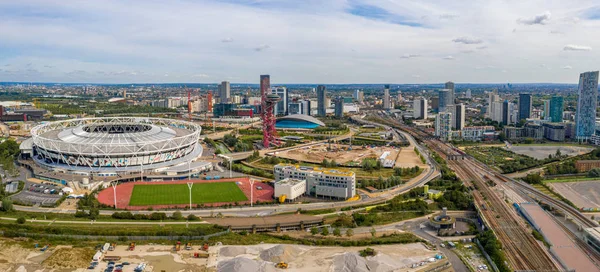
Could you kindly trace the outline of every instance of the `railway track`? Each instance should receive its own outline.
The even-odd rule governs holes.
[[[470,161],[450,161],[449,165],[467,185],[475,185],[478,189],[473,191],[474,200],[477,205],[487,205],[487,208],[481,209],[482,214],[502,244],[506,254],[510,267],[514,270],[557,271],[558,269],[551,258],[531,235],[519,222],[519,220],[506,204],[489,186],[484,179],[473,170]]]

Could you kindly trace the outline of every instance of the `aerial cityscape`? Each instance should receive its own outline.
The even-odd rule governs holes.
[[[145,271],[330,271],[351,272],[416,271],[600,271],[600,179],[599,56],[600,4],[593,1],[371,1],[200,0],[196,1],[67,1],[55,3],[28,0],[0,3],[0,217],[0,271],[94,271],[98,272]]]

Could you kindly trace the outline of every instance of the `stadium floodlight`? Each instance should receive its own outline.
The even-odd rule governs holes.
[[[116,211],[117,208],[117,203],[116,192],[116,188],[118,184],[118,182],[117,181],[113,181],[112,183],[111,181],[112,188],[113,186],[114,200],[114,207]]]
[[[255,181],[251,178],[250,177],[250,182],[249,180],[251,187],[250,185],[251,189],[250,187],[251,195],[251,207],[253,207],[253,193],[254,187],[253,185]]]
[[[230,173],[229,178],[232,178],[232,157],[227,156],[220,154],[217,155],[217,156],[225,159],[228,160],[230,168]]]
[[[192,192],[193,182],[187,182],[187,183],[189,190],[189,195],[190,203],[189,205],[191,211],[192,208]]]

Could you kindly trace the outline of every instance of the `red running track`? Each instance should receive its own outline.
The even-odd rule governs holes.
[[[117,185],[116,194],[118,209],[137,210],[145,210],[150,208],[154,209],[177,208],[184,208],[189,207],[189,204],[134,206],[129,206],[129,204],[133,189],[135,185],[149,186],[161,184],[186,184],[190,180],[184,180],[182,181],[143,182],[128,182]],[[196,183],[230,182],[234,181],[246,196],[248,201],[237,202],[240,204],[250,204],[251,193],[250,178],[245,177],[243,178],[224,179],[214,180],[191,180],[191,182]],[[274,188],[268,184],[256,181],[254,184],[254,188],[253,199],[256,204],[256,201],[267,202],[273,201]],[[98,193],[98,199],[100,203],[110,206],[114,206],[114,192],[112,187],[109,187]],[[221,206],[231,204],[234,202],[219,202],[217,203],[205,203],[205,206]],[[258,191],[257,187],[261,187],[262,189]]]

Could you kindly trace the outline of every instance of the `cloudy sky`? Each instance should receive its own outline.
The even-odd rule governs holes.
[[[258,83],[259,74],[270,74],[273,83],[433,83],[446,81],[484,83],[549,82],[576,83],[580,72],[600,69],[600,2],[596,0],[368,0],[228,0],[224,1],[178,0],[81,0],[22,0],[16,1],[0,0],[0,81],[130,83],[159,82],[218,82],[224,80],[242,83]]]

